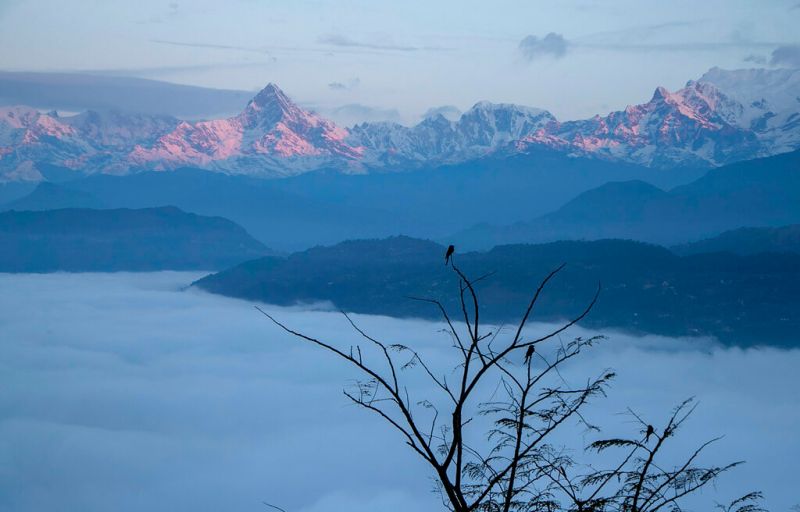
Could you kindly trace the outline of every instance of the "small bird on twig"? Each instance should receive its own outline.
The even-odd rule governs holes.
[[[650,437],[654,434],[654,427],[651,425],[647,425],[646,436],[645,442],[648,442]]]
[[[535,349],[534,345],[530,345],[527,350],[526,352],[525,359],[525,364],[529,364],[533,354],[534,354],[535,350]]]
[[[455,249],[454,245],[449,245],[445,255],[445,264],[446,266],[449,262],[455,250]]]

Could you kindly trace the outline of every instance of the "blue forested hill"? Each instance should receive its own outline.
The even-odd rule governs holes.
[[[771,228],[767,227],[757,228],[741,228],[724,232],[717,236],[691,243],[679,245],[672,248],[677,254],[691,254],[717,252],[730,252],[738,254],[753,254],[769,252],[776,253],[800,253],[800,224]]]
[[[598,303],[583,324],[599,328],[609,327],[668,335],[711,335],[730,343],[800,346],[800,254],[763,254],[742,256],[726,253],[679,256],[662,247],[624,240],[606,240],[591,242],[560,242],[538,245],[511,245],[497,247],[487,252],[456,253],[457,264],[471,277],[493,273],[477,285],[481,298],[482,317],[491,322],[512,322],[518,319],[541,279],[560,264],[567,264],[542,297],[535,311],[535,319],[549,321],[576,316],[590,301],[599,282],[603,286]],[[444,247],[431,242],[402,237],[388,239],[353,241],[296,253],[285,259],[267,258],[247,262],[197,281],[196,286],[214,293],[283,305],[327,301],[353,312],[401,316],[437,317],[438,311],[429,304],[408,299],[413,296],[440,299],[454,315],[460,315],[457,278],[443,263]]]
[[[503,158],[494,156],[454,165],[404,172],[347,175],[334,171],[319,171],[284,179],[261,179],[217,173],[195,169],[181,169],[170,172],[146,172],[125,176],[97,175],[57,184],[64,191],[59,195],[52,194],[52,207],[57,207],[63,199],[96,201],[108,208],[139,208],[173,205],[198,214],[223,216],[235,221],[268,246],[279,250],[294,251],[320,244],[332,244],[346,239],[380,237],[402,234],[426,238],[438,238],[481,222],[500,224],[531,218],[552,211],[579,193],[613,180],[640,179],[663,186],[684,183],[706,171],[688,169],[657,170],[629,164],[612,163],[594,159],[569,157],[549,150]],[[37,209],[47,209],[49,205],[41,193],[37,198],[20,200],[24,204],[34,204]],[[62,180],[64,172],[49,167],[48,174]]]
[[[628,238],[666,245],[680,244],[715,236],[721,232],[747,226],[777,226],[800,223],[800,151],[714,169],[691,181],[697,170],[657,170],[542,152],[503,158],[492,157],[463,164],[409,172],[351,175],[322,171],[291,178],[266,180],[188,169],[166,172],[147,172],[125,176],[100,175],[46,186],[4,207],[43,209],[71,206],[118,208],[140,208],[174,205],[192,213],[228,217],[270,247],[289,252],[355,238],[378,238],[400,234],[456,242],[462,247],[486,249],[500,244],[549,242],[564,239]]]
[[[128,209],[101,210],[85,209],[64,209],[44,211],[9,211],[0,213],[0,272],[101,271],[144,271],[155,270],[218,269],[271,253],[265,246],[253,238],[241,227],[226,219],[189,214],[173,207],[134,210]]]
[[[502,226],[486,224],[477,226],[450,237],[465,247],[488,248],[498,244],[519,243],[532,243],[565,239],[627,238],[667,245],[680,244],[714,236],[724,231],[751,226],[776,227],[800,222],[800,150],[772,157],[742,162],[711,170],[699,179],[666,191],[639,180],[607,183],[579,195],[553,212],[527,221]]]
[[[35,189],[25,196],[18,198],[3,205],[3,210],[32,211],[38,211],[71,208],[88,208],[93,209],[104,208],[105,204],[90,193],[72,189],[63,185],[47,181],[38,184]]]

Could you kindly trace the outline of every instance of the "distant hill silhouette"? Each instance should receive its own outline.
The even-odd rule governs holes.
[[[709,171],[704,177],[666,192],[641,181],[609,183],[583,193],[553,212],[529,221],[503,226],[479,225],[451,237],[463,246],[475,248],[487,248],[498,244],[543,242],[564,239],[578,239],[625,238],[670,245],[707,238],[728,230],[746,226],[778,226],[800,222],[800,151],[772,157],[738,163]]]
[[[11,205],[16,208],[46,209],[65,206],[97,206],[98,202],[109,208],[143,208],[174,205],[188,212],[230,218],[268,246],[288,252],[350,239],[379,238],[400,234],[455,243],[462,249],[484,249],[510,243],[537,243],[568,239],[626,238],[671,246],[712,237],[724,231],[747,226],[778,226],[800,223],[800,151],[715,169],[689,183],[665,191],[659,186],[673,185],[697,174],[692,169],[662,171],[544,152],[507,158],[494,157],[463,164],[403,173],[352,175],[321,171],[286,179],[265,180],[189,169],[166,172],[146,172],[123,177],[103,175],[58,184],[60,193],[37,191]]]
[[[87,208],[96,209],[105,207],[104,203],[92,194],[78,190],[74,190],[63,185],[50,182],[40,182],[30,194],[0,206],[0,210],[37,211],[70,208]]]
[[[538,245],[503,245],[484,253],[456,251],[455,262],[472,277],[497,272],[477,285],[482,299],[482,316],[490,322],[507,322],[517,319],[542,277],[563,262],[568,264],[537,304],[535,320],[550,321],[578,314],[591,298],[599,280],[603,287],[599,303],[583,324],[601,329],[610,327],[669,335],[713,335],[728,343],[800,345],[800,293],[800,254],[763,254],[744,257],[728,253],[704,254],[681,257],[662,247],[632,241],[606,240],[590,242],[567,241]],[[441,299],[454,314],[459,314],[458,287],[452,272],[442,264],[445,247],[428,241],[397,237],[388,239],[355,241],[299,252],[284,259],[271,257],[250,261],[197,281],[195,285],[210,292],[282,305],[328,301],[345,310],[363,313],[436,318],[436,308],[407,298],[411,296]]]
[[[33,182],[17,181],[10,182],[0,182],[0,210],[2,210],[5,204],[21,198],[35,190],[37,183]]]
[[[251,237],[244,229],[227,219],[190,214],[173,207],[136,210],[122,209],[111,210],[65,209],[38,212],[30,211],[7,211],[0,214],[0,272],[103,271],[134,271],[204,269],[218,269],[271,253],[262,244]]]
[[[717,252],[730,252],[743,255],[769,252],[778,253],[788,252],[793,253],[800,253],[800,224],[773,228],[741,228],[725,232],[715,237],[687,244],[678,245],[672,248],[677,254],[691,254]]]
[[[320,244],[333,244],[346,239],[384,237],[401,233],[424,238],[438,238],[481,222],[503,224],[544,214],[557,208],[577,194],[607,182],[637,178],[664,186],[686,183],[705,172],[695,169],[654,170],[638,166],[584,158],[572,158],[549,150],[508,157],[493,156],[465,163],[409,172],[344,175],[338,172],[319,171],[292,178],[268,180],[222,174],[188,168],[169,172],[148,172],[125,176],[100,175],[61,184],[65,188],[90,194],[110,208],[139,208],[171,205],[200,214],[222,216],[237,222],[269,247],[287,251],[303,249]],[[45,208],[45,203],[37,202],[37,207]]]

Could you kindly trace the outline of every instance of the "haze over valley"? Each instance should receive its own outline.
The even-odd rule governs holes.
[[[439,510],[421,465],[377,420],[350,407],[339,388],[355,374],[343,364],[333,364],[321,353],[280,332],[253,309],[252,303],[182,288],[204,273],[155,273],[0,275],[0,286],[16,294],[0,294],[0,322],[3,326],[0,382],[6,391],[0,399],[0,462],[5,469],[0,507],[10,510],[31,510],[69,506],[87,511],[184,508],[250,510],[270,499],[298,512],[394,510]],[[572,382],[609,366],[621,374],[607,401],[589,411],[593,420],[606,423],[613,432],[627,429],[626,406],[655,417],[690,395],[696,395],[701,405],[681,440],[688,445],[694,436],[727,435],[707,458],[723,457],[732,451],[749,462],[698,499],[700,505],[717,495],[728,496],[759,481],[771,510],[788,510],[796,501],[792,458],[784,456],[800,449],[793,425],[800,421],[793,384],[800,350],[726,348],[709,339],[627,335],[611,330],[607,347],[570,367],[564,377]],[[387,341],[412,343],[437,362],[447,358],[451,347],[440,323],[357,315],[357,322],[371,334],[381,334]],[[292,326],[303,326],[310,334],[348,340],[354,330],[336,310],[265,307]],[[297,457],[313,457],[316,463],[299,469],[294,463]],[[768,441],[754,446],[751,437],[768,432]],[[417,376],[412,392],[421,393],[426,383]],[[286,361],[303,361],[300,370],[286,366]],[[595,331],[579,329],[572,334],[586,335]],[[539,323],[530,328],[534,333],[545,328]]]

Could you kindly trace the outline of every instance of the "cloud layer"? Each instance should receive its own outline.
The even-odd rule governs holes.
[[[22,511],[59,510],[105,511],[216,510],[241,511],[262,510],[264,500],[294,512],[442,510],[431,490],[428,471],[380,421],[348,405],[340,390],[355,375],[320,352],[278,332],[247,303],[182,289],[199,274],[163,273],[158,274],[0,275],[0,458],[0,509]],[[723,349],[706,340],[680,340],[610,334],[608,345],[566,369],[563,377],[571,381],[611,366],[621,374],[608,400],[591,407],[591,418],[615,431],[632,428],[626,417],[617,415],[629,405],[648,417],[660,419],[670,406],[693,394],[702,404],[685,432],[687,441],[727,434],[708,456],[711,463],[743,458],[749,463],[722,480],[717,491],[700,496],[704,506],[755,487],[765,491],[771,511],[784,511],[800,500],[793,488],[798,470],[800,409],[796,392],[796,369],[800,364],[800,351]],[[437,323],[358,316],[361,327],[390,341],[414,344],[439,367],[449,357],[449,343]],[[287,323],[346,346],[354,340],[352,330],[341,316],[333,312],[269,308]],[[411,394],[423,393],[422,381],[411,376]]]
[[[520,41],[518,47],[524,58],[528,60],[534,60],[543,57],[547,57],[560,58],[566,55],[569,44],[563,35],[551,32],[541,38],[534,35],[529,35]]]
[[[771,53],[770,64],[776,66],[783,66],[793,68],[800,68],[800,45],[785,45],[777,48]]]
[[[333,120],[338,124],[342,126],[352,126],[364,122],[380,122],[384,121],[400,123],[402,120],[400,113],[395,109],[386,109],[364,105],[356,103],[352,103],[336,107],[330,108],[326,108],[311,106],[312,109]]]

